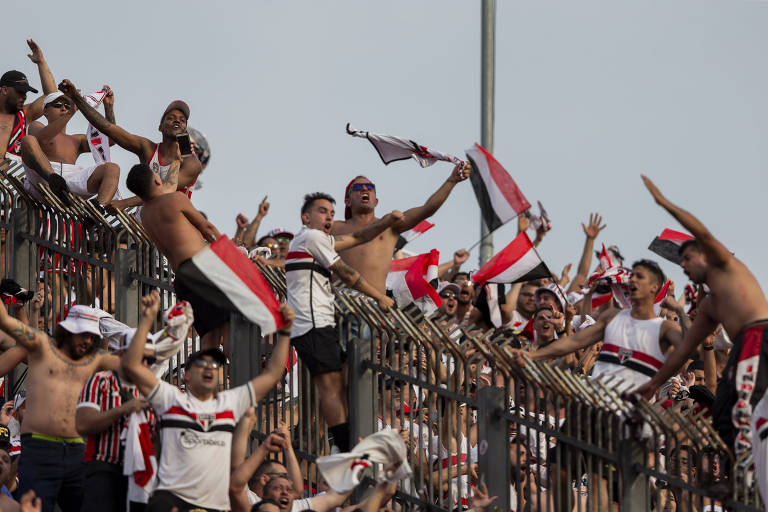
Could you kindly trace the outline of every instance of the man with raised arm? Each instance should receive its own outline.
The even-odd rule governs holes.
[[[695,237],[680,247],[681,265],[686,275],[695,283],[708,285],[710,292],[697,306],[697,314],[679,349],[674,352],[652,380],[636,390],[647,398],[683,365],[692,351],[721,323],[734,344],[718,387],[713,409],[713,424],[725,442],[734,449],[737,460],[753,449],[764,501],[768,502],[768,476],[766,472],[768,461],[768,401],[765,397],[768,386],[768,302],[758,282],[748,268],[738,259],[692,214],[669,201],[648,177],[642,176],[644,182],[656,202],[680,222]]]
[[[5,309],[0,306],[0,329],[11,335],[19,345],[28,351],[27,407],[21,427],[22,452],[19,467],[20,482],[19,489],[22,494],[31,489],[43,500],[43,511],[52,512],[57,501],[62,510],[80,510],[83,498],[85,475],[83,462],[85,446],[76,429],[75,414],[80,391],[91,375],[98,371],[117,369],[120,360],[100,348],[101,336],[98,320],[105,314],[101,311],[77,304],[70,309],[66,319],[58,324],[52,337],[9,316]]]
[[[59,89],[74,103],[88,121],[98,130],[106,135],[119,146],[137,155],[141,163],[146,165],[159,174],[164,183],[174,185],[177,190],[190,197],[197,179],[202,171],[202,167],[194,151],[189,155],[184,156],[180,167],[176,173],[171,172],[174,160],[179,150],[179,146],[175,136],[186,131],[190,112],[189,106],[181,100],[175,100],[168,105],[160,119],[158,130],[162,135],[162,142],[157,144],[143,137],[130,133],[104,117],[88,104],[69,80],[63,80],[59,85]],[[143,202],[138,196],[121,200],[112,201],[111,205],[120,208],[139,205]]]
[[[403,213],[396,210],[381,219],[367,223],[351,233],[332,236],[335,200],[329,195],[320,192],[306,195],[301,210],[302,228],[291,242],[285,265],[286,273],[287,301],[297,313],[291,334],[291,341],[299,356],[308,368],[314,382],[318,387],[321,413],[335,444],[342,453],[350,450],[350,433],[347,421],[346,391],[342,374],[342,354],[335,322],[334,299],[330,279],[332,270],[349,287],[374,298],[384,311],[394,304],[393,300],[366,280],[362,274],[341,260],[338,252],[369,243],[383,232],[390,232],[392,226],[403,221]],[[393,247],[387,249],[386,258],[391,257]]]
[[[622,382],[620,391],[625,391],[650,380],[662,366],[672,347],[678,347],[682,341],[683,333],[680,325],[675,322],[658,317],[653,309],[654,301],[666,278],[656,263],[649,260],[641,260],[633,263],[629,286],[632,310],[607,309],[597,318],[596,323],[570,336],[563,337],[540,349],[526,353],[531,360],[546,360],[567,355],[603,340],[602,348],[592,372],[593,378],[613,377]],[[570,484],[567,480],[567,468],[561,464],[559,499],[563,500],[570,492]],[[569,459],[564,458],[566,446],[562,445],[553,455],[561,461],[571,460],[575,461],[579,458],[573,455]],[[603,500],[600,510],[609,510],[611,505],[607,501],[608,493],[604,490],[601,495]],[[669,296],[664,303],[664,307],[681,307]],[[521,349],[513,352],[517,363],[524,365]],[[581,475],[581,467],[570,474]],[[568,510],[562,503],[558,510]],[[598,485],[598,481],[594,478],[593,485]],[[687,320],[682,326],[687,327]]]
[[[440,187],[423,205],[405,211],[402,219],[383,232],[369,243],[340,251],[340,255],[346,264],[360,272],[363,278],[382,294],[386,289],[386,280],[395,246],[400,234],[412,228],[435,213],[447,199],[456,184],[467,179],[471,170],[470,164],[457,164],[449,177]],[[334,221],[331,233],[335,235],[347,235],[377,221],[374,211],[378,201],[374,184],[364,176],[357,176],[348,185],[345,191],[345,221]]]
[[[0,78],[0,148],[5,156],[20,161],[21,159],[21,141],[26,136],[27,123],[40,117],[43,112],[43,96],[28,104],[24,104],[28,92],[38,93],[37,89],[31,87],[25,75],[18,71],[13,70],[5,73]],[[28,56],[32,62],[37,65],[44,94],[50,94],[56,90],[55,82],[40,47],[30,38],[27,42],[32,52]]]
[[[96,193],[98,206],[105,206],[111,201],[117,191],[120,169],[116,163],[108,162],[83,168],[75,164],[80,155],[91,151],[86,134],[66,134],[66,126],[78,110],[61,91],[56,91],[44,97],[43,112],[48,122],[47,126],[35,121],[30,124],[28,134],[22,140],[22,158],[26,172],[25,189],[38,200],[43,200],[36,188],[36,184],[46,181],[56,193],[67,191],[88,199]],[[103,101],[106,118],[114,124],[114,94],[110,89]]]
[[[284,304],[278,308],[285,325],[279,331],[273,351],[265,369],[246,384],[228,390],[218,391],[220,374],[219,369],[226,364],[226,356],[218,348],[206,349],[191,354],[187,360],[185,374],[186,392],[160,380],[142,362],[147,335],[157,315],[159,303],[157,291],[142,298],[142,311],[140,321],[130,346],[121,359],[121,368],[153,407],[159,419],[162,449],[158,471],[158,484],[148,504],[148,512],[166,512],[177,506],[179,510],[221,511],[230,509],[228,494],[232,435],[240,418],[274,387],[283,374],[290,347],[290,328],[294,318],[293,310]]]

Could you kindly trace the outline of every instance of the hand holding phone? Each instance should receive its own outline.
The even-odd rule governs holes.
[[[180,154],[181,152],[182,157],[191,155],[192,153],[191,140],[188,132],[184,132],[176,135],[176,139],[179,146]]]

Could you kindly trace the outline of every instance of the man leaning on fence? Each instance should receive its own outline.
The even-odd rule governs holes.
[[[402,212],[394,211],[381,219],[349,234],[332,236],[330,232],[333,225],[335,199],[325,193],[306,194],[301,211],[302,228],[292,241],[286,260],[287,302],[295,309],[297,316],[291,331],[292,343],[302,361],[308,367],[314,383],[318,386],[321,414],[327,425],[334,444],[343,452],[350,450],[349,427],[347,421],[346,396],[342,373],[343,360],[335,324],[333,296],[331,285],[331,270],[348,286],[376,299],[380,307],[385,310],[393,305],[393,301],[366,281],[359,272],[343,262],[337,252],[368,242],[403,218]]]

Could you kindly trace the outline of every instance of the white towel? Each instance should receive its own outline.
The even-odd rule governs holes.
[[[123,474],[130,477],[127,496],[127,507],[130,502],[147,503],[150,495],[156,486],[157,476],[157,462],[154,452],[147,418],[145,412],[141,411],[132,413],[129,419],[128,428],[124,431],[126,436],[125,441],[124,463]]]

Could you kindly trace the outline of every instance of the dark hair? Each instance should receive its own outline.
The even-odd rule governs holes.
[[[264,486],[262,493],[262,495],[264,495],[268,492],[270,488],[277,480],[282,479],[292,483],[292,481],[287,476],[283,475],[277,475],[270,478],[270,479]]]
[[[665,275],[657,263],[654,261],[646,259],[640,259],[642,260],[635,261],[632,265],[633,271],[636,267],[640,266],[648,270],[654,277],[660,287],[663,286],[666,281],[666,277]]]
[[[131,169],[128,174],[126,181],[127,188],[137,196],[142,199],[147,199],[149,194],[154,176],[153,172],[147,164],[136,164]]]
[[[700,242],[696,238],[684,241],[678,249],[678,255],[681,256],[687,248],[692,247],[697,252],[702,253],[702,248]]]
[[[74,334],[57,324],[54,328],[52,336],[58,348],[63,348],[71,345]],[[86,355],[89,355],[100,348],[100,340],[97,339],[91,346]]]
[[[686,371],[689,372],[697,370],[704,370],[704,363],[701,359],[696,359],[691,362],[688,366]]]
[[[271,504],[279,507],[279,505],[275,500],[269,499],[262,499],[262,500],[252,506],[251,511],[252,512],[257,512],[259,511],[261,506],[267,504]]]
[[[314,202],[318,200],[327,200],[333,204],[337,203],[334,198],[328,194],[321,192],[315,192],[315,193],[304,195],[304,202],[301,209],[301,214],[308,213]]]
[[[554,313],[554,308],[553,310],[552,306],[548,305],[545,304],[538,307],[536,309],[533,315],[534,320],[540,312],[545,311],[549,311],[553,313]]]
[[[470,273],[468,272],[456,272],[453,276],[452,275],[451,282],[455,284],[456,278],[463,275],[464,277],[465,275],[469,281],[470,277]]]
[[[249,481],[249,485],[256,481],[264,474],[271,470],[276,461],[272,460],[264,460],[257,468]]]

